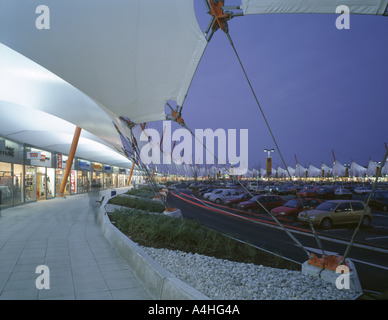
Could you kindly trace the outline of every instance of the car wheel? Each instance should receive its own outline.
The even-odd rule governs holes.
[[[216,204],[220,204],[221,200],[220,202],[220,199],[216,199],[215,202]]]
[[[385,212],[387,212],[388,210],[388,206],[383,206],[382,210]]]
[[[250,207],[249,209],[247,209],[248,214],[249,213],[253,213],[253,211]]]
[[[370,224],[370,218],[366,216],[364,216],[362,220],[361,225],[363,228],[368,227]]]
[[[326,229],[330,229],[332,226],[333,225],[331,219],[328,218],[324,218],[321,223],[322,228]]]

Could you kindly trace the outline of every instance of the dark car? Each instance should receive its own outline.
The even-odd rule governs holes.
[[[269,211],[276,207],[282,206],[285,202],[281,197],[274,195],[256,195],[248,201],[242,202],[237,205],[237,208],[249,212],[265,212],[265,211],[262,206],[263,206]]]
[[[285,203],[283,206],[277,207],[271,210],[271,213],[280,220],[285,220],[296,221],[299,213],[304,210],[308,210],[313,209],[323,202],[323,201],[319,199],[308,198],[306,199],[292,199]]]
[[[230,206],[234,208],[236,208],[239,203],[247,201],[252,198],[251,194],[247,193],[243,193],[235,197],[223,200],[223,204]]]
[[[334,194],[334,189],[330,187],[321,187],[317,189],[317,197],[323,199],[334,199],[335,195]]]
[[[273,195],[274,194],[281,195],[286,195],[290,193],[289,191],[289,187],[283,186],[279,186],[281,187],[277,187],[272,190]]]
[[[378,191],[373,192],[370,199],[369,204],[370,207],[377,210],[381,210],[387,212],[388,210],[388,191],[378,190]],[[366,202],[369,196],[369,192],[365,197],[364,201]]]
[[[299,196],[302,197],[316,198],[317,196],[317,191],[315,189],[311,188],[307,188],[300,190],[298,193]]]

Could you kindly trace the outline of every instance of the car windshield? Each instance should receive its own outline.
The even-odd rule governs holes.
[[[338,203],[329,202],[325,202],[319,205],[315,208],[316,210],[329,211],[333,211],[335,208],[337,204]]]
[[[290,200],[285,204],[283,205],[286,207],[296,208],[299,204],[299,201],[297,200]]]
[[[254,202],[256,202],[257,199],[258,201],[259,197],[260,196],[256,196],[252,197],[249,201]]]

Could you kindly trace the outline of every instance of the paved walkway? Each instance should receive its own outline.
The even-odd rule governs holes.
[[[101,199],[102,195],[109,196],[111,190],[101,191],[99,195],[78,195],[32,203],[0,211],[0,300],[42,300],[46,299],[65,300],[150,300],[151,298],[142,285],[133,274],[128,265],[112,248],[102,234],[97,218],[99,203],[95,201]],[[40,265],[47,265],[49,272],[49,289],[37,289],[36,282],[38,277],[48,275],[47,272],[36,273],[36,268]],[[117,189],[118,194],[126,189]],[[47,286],[48,282],[40,281]]]

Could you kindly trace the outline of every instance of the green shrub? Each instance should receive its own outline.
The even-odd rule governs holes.
[[[111,214],[111,218],[115,221],[116,226],[120,230],[135,242],[145,247],[163,248],[201,254],[211,256],[222,259],[280,267],[285,267],[293,269],[300,269],[300,266],[291,266],[283,261],[276,261],[273,256],[266,253],[251,246],[235,240],[203,225],[196,221],[189,219],[178,219],[163,215],[145,213],[139,209],[123,210],[118,210]]]
[[[146,198],[133,197],[127,196],[117,196],[110,199],[109,202],[111,204],[123,206],[142,210],[150,212],[155,212],[162,213],[165,209],[165,207],[161,202],[153,200]]]

